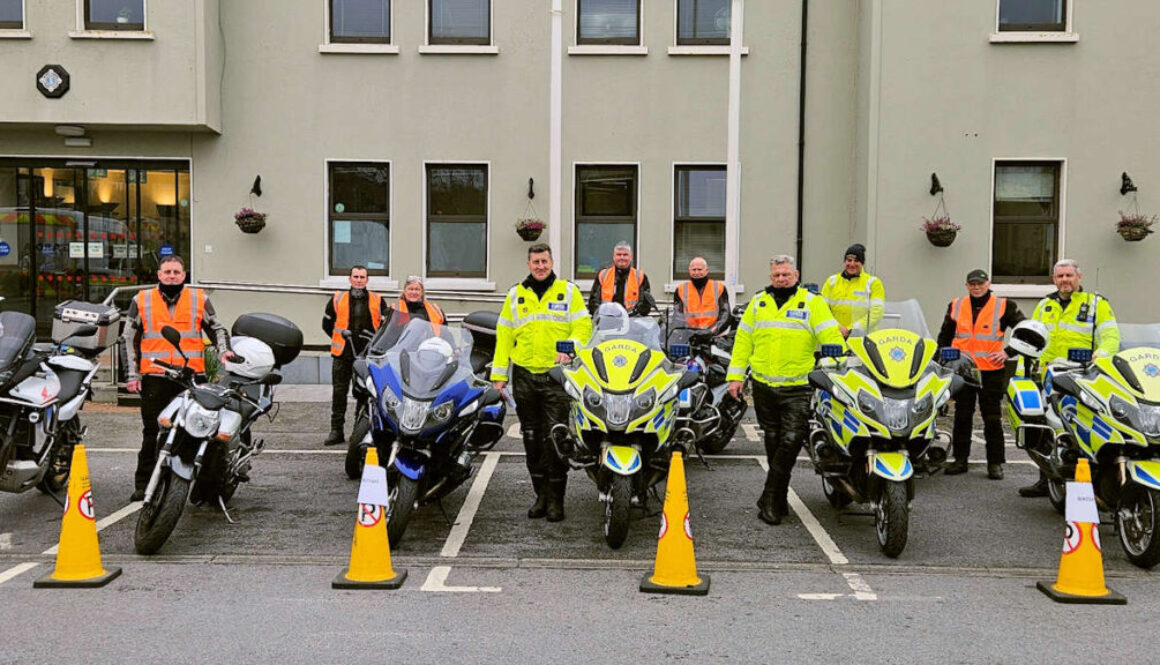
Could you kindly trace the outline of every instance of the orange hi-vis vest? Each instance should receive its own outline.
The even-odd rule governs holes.
[[[336,357],[341,356],[345,348],[346,341],[342,333],[349,329],[350,311],[350,296],[349,291],[337,291],[333,297],[333,303],[336,316],[332,337],[331,354]],[[368,303],[373,327],[376,331],[381,323],[381,296],[368,290]]]
[[[428,319],[431,324],[435,336],[439,336],[441,328],[440,327],[446,320],[445,316],[442,311],[435,303],[426,300],[422,300]],[[399,302],[391,307],[395,310],[404,313],[409,312],[405,298],[400,297]]]
[[[684,305],[684,316],[686,325],[691,328],[708,328],[714,325],[718,320],[719,298],[723,296],[724,286],[715,280],[709,278],[704,287],[703,292],[699,294],[691,281],[686,281],[679,286],[677,292]]]
[[[644,279],[644,271],[630,266],[624,289],[624,300],[623,305],[626,310],[632,311],[639,301],[639,292]],[[616,270],[614,265],[601,271],[598,275],[598,280],[601,285],[602,293],[602,302],[613,302],[616,289]]]
[[[1003,365],[992,361],[987,356],[1002,350],[1004,335],[1000,328],[1000,320],[1006,308],[1006,298],[999,298],[992,294],[979,312],[978,316],[972,322],[972,309],[969,297],[962,297],[955,300],[952,305],[952,316],[956,323],[956,333],[952,345],[973,358],[981,371],[991,371],[1001,369]]]
[[[188,287],[183,288],[171,316],[167,304],[158,288],[149,289],[138,293],[135,299],[142,326],[142,337],[140,345],[140,374],[161,374],[166,369],[155,363],[162,361],[179,367],[183,365],[181,354],[160,334],[165,325],[175,328],[181,334],[180,347],[188,361],[188,367],[198,373],[205,373],[204,343],[201,328],[204,317],[206,297],[202,290]]]

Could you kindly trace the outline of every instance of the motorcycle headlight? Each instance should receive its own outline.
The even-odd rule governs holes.
[[[628,422],[633,402],[633,395],[612,395],[610,394],[605,396],[604,403],[607,423],[616,426],[623,426]]]
[[[659,399],[660,402],[667,402],[671,400],[677,396],[678,390],[678,382],[674,382],[670,387],[665,390],[662,394]]]
[[[400,401],[398,397],[388,386],[384,385],[382,388],[382,406],[388,411],[392,411],[399,407]]]
[[[430,407],[430,403],[411,399],[405,396],[397,412],[400,426],[405,432],[414,433],[420,431],[425,423]]]
[[[635,408],[640,411],[647,411],[652,409],[656,402],[656,393],[655,389],[651,388],[649,390],[635,397],[634,402]]]
[[[376,393],[376,388],[372,377],[368,375],[365,377],[364,384],[366,388],[372,395]]]
[[[896,432],[907,429],[909,422],[909,413],[911,406],[911,400],[898,400],[886,397],[882,402],[880,422],[884,424],[891,430]]]
[[[461,410],[460,415],[464,416],[469,415],[473,413],[479,408],[480,400],[476,399],[470,403]]]
[[[927,416],[929,416],[933,403],[933,398],[929,392],[925,396],[913,403],[912,411],[917,421],[925,420]]]
[[[584,400],[586,405],[591,409],[599,407],[603,398],[599,395],[596,391],[589,387],[585,387],[584,392]]]
[[[454,409],[454,401],[448,400],[434,407],[430,411],[431,419],[438,423],[444,422],[450,418]]]
[[[1147,436],[1152,437],[1160,437],[1160,406],[1156,405],[1140,404],[1138,409],[1142,432]]]
[[[1113,394],[1109,401],[1109,407],[1112,415],[1118,420],[1128,422],[1133,409],[1132,405],[1122,398]]]
[[[860,411],[866,414],[871,415],[875,414],[881,406],[882,402],[875,397],[865,392],[860,392],[857,397],[857,406]]]
[[[195,401],[191,401],[187,407],[184,416],[184,428],[189,435],[195,438],[207,438],[216,431],[220,421],[220,412],[212,411],[204,408]]]

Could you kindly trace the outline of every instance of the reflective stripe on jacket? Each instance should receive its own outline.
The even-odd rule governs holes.
[[[748,366],[755,380],[774,387],[807,384],[807,374],[815,367],[814,351],[819,344],[840,344],[845,349],[845,342],[835,320],[823,299],[800,287],[779,309],[773,296],[766,291],[762,291],[751,300],[738,327],[727,377],[731,381],[743,381]]]
[[[871,332],[877,329],[883,317],[885,309],[885,296],[883,283],[876,277],[864,271],[857,278],[847,279],[840,274],[832,275],[823,285],[821,294],[834,317],[842,326],[850,330],[860,330]]]
[[[1002,351],[1004,335],[1000,328],[1000,320],[1006,308],[1006,298],[1000,298],[991,294],[976,318],[972,318],[972,306],[970,297],[962,297],[954,300],[951,309],[951,314],[956,324],[956,331],[952,346],[973,358],[979,369],[985,371],[1003,369],[1003,364],[992,361],[989,356],[994,353]]]
[[[533,373],[544,373],[556,364],[556,341],[572,339],[578,347],[587,342],[592,332],[592,322],[580,289],[566,280],[556,279],[540,299],[531,289],[519,284],[510,289],[502,307],[497,325],[497,340],[491,375],[492,381],[505,381],[509,379],[509,364],[515,364]]]
[[[698,293],[691,281],[686,281],[679,286],[677,292],[683,304],[685,324],[691,328],[708,328],[717,323],[719,311],[719,298],[723,297],[724,285],[710,278],[706,283],[703,292]]]
[[[345,348],[346,341],[342,333],[350,328],[350,291],[337,291],[333,297],[333,304],[335,312],[335,322],[331,342],[331,354],[336,357],[341,356]],[[381,323],[381,296],[368,290],[368,305],[373,327],[376,331]]]
[[[622,304],[630,313],[639,301],[639,294],[644,278],[644,271],[630,266],[624,285],[624,300]],[[613,302],[616,289],[616,267],[612,266],[599,272],[597,280],[601,287],[602,302]]]
[[[1041,367],[1046,368],[1047,364],[1059,358],[1066,359],[1069,348],[1093,349],[1108,357],[1120,351],[1120,335],[1114,313],[1108,301],[1097,293],[1077,291],[1072,294],[1065,308],[1061,301],[1052,297],[1045,298],[1038,303],[1031,317],[1045,324],[1050,334],[1048,345],[1040,359]]]
[[[180,367],[183,363],[180,353],[162,336],[161,331],[167,325],[176,329],[180,334],[180,348],[188,360],[188,367],[199,373],[205,373],[204,344],[201,328],[205,313],[206,296],[202,290],[188,287],[183,288],[171,316],[167,304],[158,288],[145,290],[134,296],[141,322],[140,374],[161,374],[165,370],[155,362],[163,361]]]

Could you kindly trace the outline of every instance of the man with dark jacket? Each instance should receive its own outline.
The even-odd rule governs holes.
[[[387,310],[385,300],[379,295],[367,289],[367,269],[361,265],[356,265],[351,268],[349,277],[350,289],[336,292],[327,303],[321,327],[331,340],[332,368],[332,399],[331,430],[323,445],[330,446],[341,444],[345,441],[344,425],[348,394],[353,373],[354,359],[367,343],[362,333],[378,329]],[[346,330],[350,330],[350,345],[342,333]]]
[[[589,314],[593,314],[602,302],[615,302],[621,304],[631,314],[646,316],[651,308],[642,294],[650,293],[650,284],[643,270],[633,267],[633,249],[627,242],[622,241],[615,244],[612,265],[600,271],[593,282],[588,301]]]
[[[688,268],[689,280],[680,284],[674,294],[674,312],[683,319],[686,326],[690,328],[718,331],[724,330],[729,326],[731,319],[729,297],[724,284],[709,277],[709,267],[705,258],[697,256],[691,260]]]

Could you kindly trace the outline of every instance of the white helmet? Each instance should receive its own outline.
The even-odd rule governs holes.
[[[1026,319],[1014,327],[1008,344],[1009,348],[1021,355],[1037,360],[1042,354],[1048,345],[1050,334],[1047,328],[1042,322],[1032,319]]]
[[[440,366],[448,364],[452,361],[453,355],[453,350],[451,345],[444,339],[437,337],[432,337],[423,341],[416,350],[416,354],[421,365],[430,367],[436,364]]]
[[[594,322],[595,331],[605,336],[623,335],[628,333],[630,329],[629,315],[623,306],[618,303],[608,302],[600,305],[596,311]]]
[[[261,379],[271,372],[275,364],[275,359],[273,351],[269,346],[257,338],[241,336],[233,336],[230,341],[231,350],[243,359],[242,362],[223,360],[222,364],[226,371],[234,375],[249,379]]]

